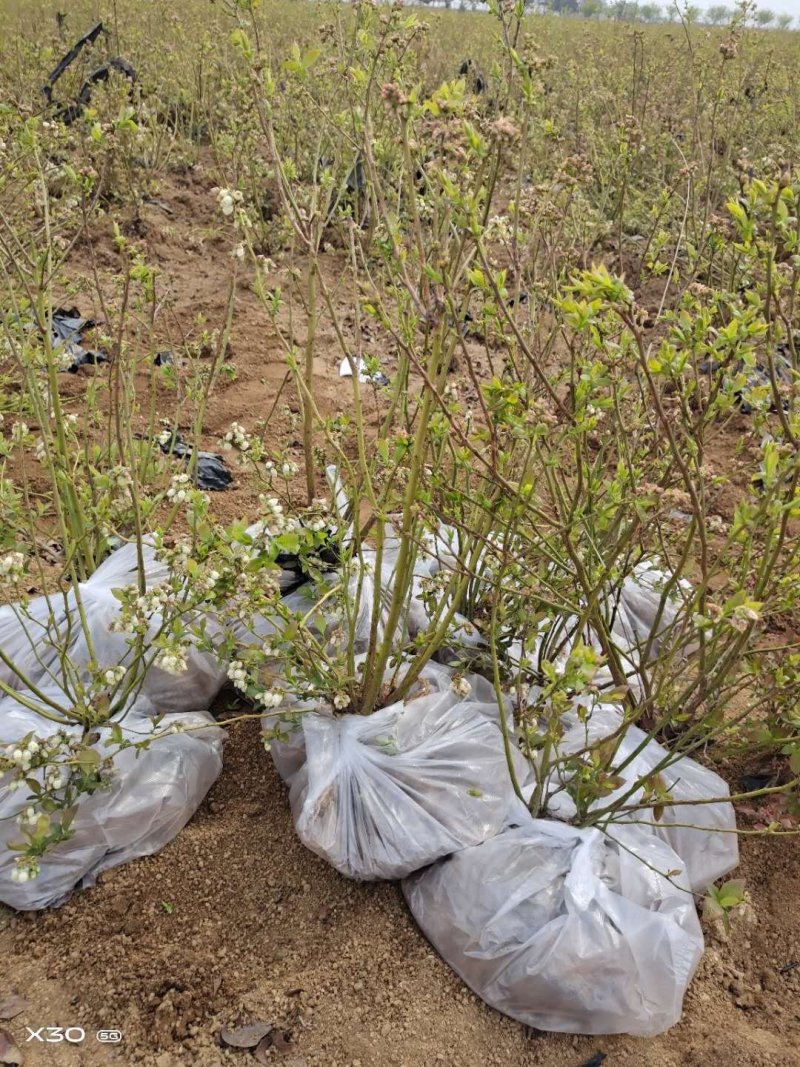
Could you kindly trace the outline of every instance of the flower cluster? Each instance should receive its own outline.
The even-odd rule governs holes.
[[[223,439],[223,448],[227,450],[234,449],[244,453],[250,451],[252,447],[252,438],[241,424],[233,422]]]
[[[23,444],[27,439],[30,433],[28,425],[21,421],[15,421],[12,426],[11,431],[11,440],[16,444]]]
[[[118,665],[114,667],[106,669],[103,673],[103,680],[106,686],[110,688],[115,688],[123,679],[128,669],[122,665]]]
[[[226,600],[226,614],[242,622],[249,623],[281,595],[277,576],[279,572],[277,568],[273,569],[262,568],[256,572],[243,571],[236,576],[233,594]]]
[[[259,704],[266,709],[273,709],[278,707],[283,703],[284,695],[280,690],[274,689],[267,689],[255,694],[254,697],[255,702]]]
[[[239,660],[232,660],[228,667],[227,674],[228,679],[231,681],[235,688],[242,692],[246,690],[248,682],[248,678],[247,671],[243,663]]]
[[[137,585],[129,585],[118,591],[122,604],[122,608],[111,624],[111,631],[117,633],[146,633],[153,617],[163,615],[165,611],[176,606],[175,593],[166,585],[162,584],[154,587],[143,594],[139,594]]]
[[[243,201],[243,196],[242,191],[216,187],[213,191],[217,198],[219,206],[223,215],[227,217],[233,214],[237,205],[241,205]]]
[[[286,529],[287,521],[283,511],[283,507],[277,498],[262,495],[258,498],[263,517],[264,531],[272,536],[276,536]]]
[[[187,668],[187,649],[183,646],[175,645],[172,645],[159,651],[155,659],[155,666],[170,675],[179,675],[185,672]]]
[[[9,746],[6,751],[6,759],[17,768],[24,773],[29,772],[38,755],[41,750],[41,745],[34,737],[18,746]]]
[[[0,559],[0,577],[5,578],[15,583],[19,582],[24,573],[25,558],[22,553],[16,551],[8,554]]]
[[[274,688],[259,689],[253,685],[246,666],[241,660],[233,660],[229,665],[227,674],[229,679],[237,690],[245,694],[256,704],[267,710],[276,708],[283,704],[284,694],[281,690]]]
[[[192,495],[191,480],[189,475],[185,473],[173,475],[169,489],[168,487],[166,494],[167,499],[178,505],[183,504],[190,500]]]
[[[485,236],[488,241],[500,241],[506,243],[510,241],[512,237],[512,229],[510,219],[506,216],[494,215],[489,218],[485,230]]]
[[[36,857],[25,857],[17,859],[15,865],[10,874],[11,881],[19,884],[23,884],[38,877],[40,870],[40,865]]]

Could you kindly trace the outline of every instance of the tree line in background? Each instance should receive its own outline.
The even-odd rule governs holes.
[[[727,25],[735,19],[742,23],[742,5],[731,7],[721,4],[713,4],[706,9],[690,3],[681,5],[680,10],[675,3],[640,2],[636,0],[527,0],[526,5],[530,10],[593,19],[607,19],[615,21],[637,21],[649,23],[684,21],[714,26]],[[767,8],[753,9],[752,5],[746,5],[748,9],[745,15],[748,22],[760,28],[772,28],[787,30],[793,28],[793,16],[786,13],[776,13]],[[430,0],[429,6],[442,6],[448,9],[478,10],[486,7],[484,0]]]

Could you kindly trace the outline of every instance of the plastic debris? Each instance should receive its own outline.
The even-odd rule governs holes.
[[[424,672],[414,696],[366,716],[351,714],[337,716],[298,705],[293,710],[302,711],[299,728],[284,742],[271,743],[275,765],[290,787],[290,802],[297,832],[304,844],[349,878],[365,880],[401,878],[439,858],[498,833],[515,799],[497,720],[497,706],[455,693],[451,675],[442,668]],[[485,694],[485,679],[475,683]]]
[[[174,216],[174,212],[169,204],[162,200],[147,195],[142,197],[142,203],[148,206],[156,207],[169,216]]]
[[[67,125],[72,125],[90,103],[94,86],[109,79],[112,71],[116,71],[126,77],[133,83],[136,79],[136,71],[124,58],[114,57],[91,72],[84,81],[75,102],[64,107],[56,115],[57,119]],[[103,23],[99,22],[80,38],[59,62],[50,74],[42,91],[48,103],[53,103],[53,86],[78,57],[84,48],[94,43],[101,34],[109,34]],[[63,29],[63,22],[59,21],[59,26]]]
[[[194,482],[199,489],[210,491],[222,491],[228,488],[233,481],[233,476],[221,455],[201,450],[196,452],[196,462],[193,468]],[[159,440],[159,446],[164,453],[182,459],[188,467],[196,451],[185,443],[179,433],[174,432],[166,441]]]
[[[364,383],[372,383],[380,387],[384,387],[390,384],[390,379],[380,371],[370,374],[366,367],[366,362],[363,357],[359,358],[352,357],[352,358],[345,357],[341,362],[339,372],[340,377],[353,377],[353,363],[357,366],[358,370],[359,382]]]
[[[94,320],[81,317],[77,308],[68,309],[58,308],[53,311],[52,320],[52,346],[54,351],[65,354],[63,369],[70,373],[76,373],[82,365],[95,365],[109,362],[108,354],[103,350],[92,351],[83,347],[81,343],[83,332],[95,328],[97,324]]]
[[[120,57],[115,57],[91,72],[83,84],[78,95],[76,102],[63,108],[55,117],[66,125],[70,125],[78,119],[91,101],[93,89],[98,83],[107,82],[113,70],[121,74],[133,83],[136,79],[136,73],[133,67],[125,60]]]
[[[603,605],[604,617],[628,685],[635,692],[641,692],[643,674],[651,663],[657,660],[670,640],[691,626],[691,586],[685,580],[673,581],[668,573],[647,560],[637,564],[618,590],[609,593]],[[601,643],[590,626],[580,631],[578,618],[561,615],[542,623],[534,647],[526,655],[528,666],[538,673],[542,660],[550,661],[559,670],[563,670],[573,647],[579,641],[603,655]],[[609,667],[601,666],[592,681],[600,690],[617,688],[617,683]],[[693,641],[687,641],[680,653],[689,652],[694,646]],[[518,646],[514,654],[523,655]]]
[[[466,79],[468,89],[476,94],[481,94],[485,89],[486,85],[484,76],[471,58],[466,58],[461,63],[458,70],[458,77]]]
[[[649,1038],[666,1030],[680,1019],[683,996],[704,950],[702,932],[680,859],[665,842],[632,826],[616,827],[610,837],[595,829],[579,829],[552,821],[524,819],[481,844],[463,850],[404,880],[403,890],[412,914],[433,946],[474,992],[494,1008],[536,1029],[579,1034],[630,1034]]]
[[[99,729],[93,746],[103,759],[113,754],[113,774],[108,788],[79,796],[69,838],[53,847],[41,859],[39,876],[20,882],[11,879],[17,853],[5,848],[0,849],[0,902],[19,910],[33,910],[61,904],[75,888],[90,886],[102,871],[141,856],[153,854],[170,842],[189,820],[222,770],[222,731],[207,712],[197,711],[163,719],[155,729],[157,735],[171,729],[179,731],[155,738],[147,749],[128,748],[120,751],[103,747],[111,731],[107,725]],[[79,736],[79,727],[57,727],[9,695],[0,700],[0,745],[16,743],[31,733],[42,742],[61,728],[73,736]],[[15,820],[32,802],[26,789],[8,791],[9,775],[0,776],[0,826],[8,829],[3,840],[14,838]],[[153,705],[140,697],[120,722],[124,739],[136,743],[154,735]],[[42,784],[42,771],[31,771],[31,776]],[[48,695],[66,697],[53,691]]]
[[[346,180],[346,188],[349,193],[364,193],[367,188],[366,174],[364,169],[362,157],[359,155],[349,173]]]
[[[273,1024],[257,1022],[245,1026],[222,1030],[219,1035],[221,1043],[229,1048],[242,1049],[255,1049],[265,1037],[269,1035],[275,1028]]]
[[[471,312],[467,310],[462,319],[462,325],[461,329],[462,333],[465,337],[472,337],[483,338],[483,324],[473,316]],[[529,297],[527,292],[521,291],[518,299],[515,297],[508,298],[505,302],[507,308],[514,308],[517,304],[524,305],[528,303]]]
[[[348,172],[343,186],[332,190],[328,206],[328,222],[333,217],[339,207],[343,208],[347,205],[352,210],[357,204],[359,217],[357,220],[363,229],[367,225],[369,212],[369,199],[367,195],[368,184],[362,156],[359,153]],[[331,158],[324,155],[318,158],[318,170],[322,171],[334,167],[335,161]]]
[[[699,372],[710,376],[722,373],[727,376],[735,376],[744,375],[746,381],[734,393],[738,407],[743,414],[750,415],[763,405],[751,403],[746,397],[751,390],[763,390],[767,395],[770,403],[765,407],[772,412],[776,411],[769,365],[758,361],[753,366],[749,366],[741,359],[730,365],[711,358],[702,362],[698,367]],[[775,348],[772,359],[776,383],[780,387],[790,388],[799,378],[794,370],[789,347],[784,343],[779,343]],[[784,410],[788,410],[789,402],[786,397],[781,397],[781,403]]]
[[[80,54],[83,48],[93,43],[100,35],[108,32],[101,21],[95,25],[75,43],[75,44],[62,58],[50,74],[42,91],[49,102],[52,102],[52,87]],[[59,17],[59,28],[63,28],[66,19],[66,15]]]

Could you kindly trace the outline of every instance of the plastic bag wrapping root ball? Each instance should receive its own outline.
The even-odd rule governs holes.
[[[671,578],[668,573],[646,561],[638,564],[624,582],[620,591],[612,624],[612,631],[631,647],[644,652],[649,645],[649,659],[654,659],[660,654],[664,640],[677,627],[690,624],[690,614],[686,609],[686,598],[691,602],[692,588],[685,580],[676,581],[665,598],[664,591]]]
[[[113,632],[112,627],[121,607],[112,591],[138,582],[139,566],[136,546],[130,543],[115,551],[79,589],[85,622],[84,626],[74,592],[38,597],[26,604],[0,606],[0,646],[12,667],[0,660],[0,680],[17,689],[50,684],[63,685],[61,658],[65,653],[73,669],[82,674],[96,655],[100,669],[130,664],[132,634]],[[190,650],[186,670],[175,676],[152,664],[153,649],[146,652],[149,664],[139,694],[153,700],[160,712],[168,713],[186,711],[209,706],[226,680],[226,668],[214,656],[196,649]],[[145,543],[142,548],[146,588],[152,589],[168,577],[167,567],[157,559],[153,548]],[[162,624],[159,616],[153,616],[148,637],[154,637]]]
[[[365,716],[350,714],[337,717],[309,710],[302,714],[299,729],[285,742],[273,742],[272,751],[277,768],[290,786],[290,802],[297,833],[304,844],[349,878],[368,880],[400,878],[439,858],[498,832],[514,798],[499,725],[497,706],[458,696],[449,685],[449,675],[441,669],[422,678],[430,691]]]
[[[640,828],[656,835],[669,844],[680,857],[693,892],[700,892],[736,867],[739,861],[735,814],[732,804],[724,798],[729,796],[729,786],[719,775],[685,755],[660,771],[662,782],[677,805],[666,805],[659,819],[655,819],[650,807],[622,814],[616,818],[649,825]],[[634,782],[646,778],[668,754],[666,749],[634,725],[625,728],[611,766],[616,769],[632,755],[631,761],[618,772],[625,781],[616,791],[596,802],[595,807],[605,807],[626,796]],[[622,722],[620,711],[608,705],[598,704],[592,708],[585,723],[572,713],[565,717],[566,732],[558,743],[558,755],[575,753],[616,733]],[[562,789],[547,805],[548,814],[567,821],[575,817],[575,807],[567,791]],[[641,789],[627,798],[625,804],[635,804],[641,797]],[[714,798],[721,798],[719,803],[707,803]]]
[[[691,893],[680,875],[671,874],[683,865],[666,843],[632,826],[615,828],[613,841],[596,830],[529,818],[479,845],[464,850],[404,880],[403,890],[411,912],[431,944],[473,991],[494,1008],[536,1029],[569,1033],[600,1034],[626,1033],[649,1038],[666,1030],[680,1019],[684,993],[703,952],[703,938]]]
[[[31,803],[27,789],[8,790],[10,775],[0,775],[0,902],[19,910],[33,910],[61,904],[75,888],[90,886],[100,872],[138,857],[153,854],[173,839],[189,820],[222,770],[222,731],[206,711],[169,716],[158,724],[158,734],[177,724],[183,732],[157,737],[145,751],[105,749],[103,743],[109,732],[105,727],[96,746],[102,757],[114,753],[114,769],[110,787],[80,796],[69,839],[56,845],[42,857],[40,873],[30,881],[20,884],[10,879],[17,853],[6,848],[6,841],[22,839],[15,818]],[[8,696],[0,700],[0,745],[7,746],[32,732],[42,740],[60,728]],[[120,722],[125,739],[139,741],[153,734],[152,705],[140,698]],[[71,733],[78,733],[78,727],[65,727]]]
[[[683,580],[676,582],[665,597],[663,592],[671,580],[670,574],[645,561],[636,565],[617,591],[606,596],[604,603],[604,613],[611,637],[628,684],[634,692],[641,692],[641,675],[647,671],[649,664],[658,659],[674,635],[682,634],[685,626],[690,625],[686,601],[691,598],[691,587]],[[599,655],[603,655],[602,645],[594,630],[588,625],[579,630],[579,620],[576,616],[562,615],[542,625],[539,637],[527,658],[536,664],[540,656],[554,662],[557,670],[563,671],[572,649],[579,641],[593,648]],[[616,688],[617,684],[608,664],[599,668],[593,680],[600,689]],[[688,641],[680,654],[691,651],[692,643]]]
[[[284,608],[307,617],[314,630],[330,644],[331,652],[337,651],[333,635],[345,631],[344,641],[352,641],[352,650],[357,656],[368,650],[375,599],[380,598],[376,639],[382,641],[393,594],[396,568],[401,545],[401,539],[390,528],[385,539],[379,577],[377,573],[377,553],[371,549],[362,549],[346,564],[329,573],[316,588],[311,581],[300,581],[302,570],[283,564],[279,556],[277,562],[281,568],[277,577]],[[397,644],[402,643],[403,634],[412,638],[429,628],[431,619],[424,600],[424,582],[442,570],[454,567],[456,563],[449,542],[455,539],[455,532],[443,525],[437,534],[424,539],[417,556],[408,599],[401,613],[400,631],[396,635]],[[233,621],[231,631],[237,642],[244,647],[255,645],[283,630],[284,622],[277,613],[257,614],[253,619]],[[484,642],[477,629],[463,616],[455,615],[445,646],[436,655],[441,659],[463,658]],[[355,618],[345,624],[342,614],[329,602],[315,612],[315,606],[323,597],[326,583],[337,584],[345,577],[349,604],[358,606]],[[257,545],[264,536],[264,523],[255,523],[245,531]],[[328,479],[335,496],[341,494],[336,468],[329,468]],[[340,499],[335,508],[341,517],[347,505]],[[341,546],[349,544],[346,536]]]

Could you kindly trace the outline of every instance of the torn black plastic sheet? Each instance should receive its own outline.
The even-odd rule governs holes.
[[[124,58],[114,57],[101,65],[91,72],[83,83],[75,102],[62,108],[54,117],[66,125],[71,125],[80,116],[91,101],[92,91],[95,85],[108,80],[112,71],[116,71],[129,79],[132,83],[136,81],[136,71]],[[53,86],[78,57],[84,48],[93,44],[101,34],[109,35],[102,21],[87,31],[63,57],[49,75],[42,91],[49,105],[53,100]]]
[[[65,107],[56,115],[57,119],[67,125],[71,125],[81,116],[91,100],[93,88],[100,82],[107,82],[112,71],[116,71],[126,77],[132,83],[136,81],[136,73],[133,67],[125,60],[120,57],[115,57],[93,71],[84,82],[78,95],[76,102]]]
[[[314,580],[308,566],[308,562],[312,561],[317,569],[333,570],[341,565],[341,544],[335,540],[336,531],[335,527],[330,527],[328,542],[312,553],[309,561],[304,560],[300,555],[280,552],[274,561],[282,570],[280,583],[281,595],[285,596]]]
[[[49,103],[52,101],[52,87],[75,60],[86,46],[92,44],[101,34],[108,33],[102,21],[94,26],[76,42],[74,46],[65,54],[50,74],[42,91]],[[63,25],[60,20],[59,25]]]
[[[63,353],[69,358],[69,362],[65,359],[61,369],[69,373],[76,373],[81,366],[109,363],[108,355],[103,349],[93,350],[82,347],[82,334],[98,325],[94,320],[83,318],[76,308],[68,309],[58,308],[53,311],[51,342],[54,352]]]
[[[159,447],[164,454],[176,456],[189,466],[192,458],[196,453],[196,462],[193,469],[193,479],[198,489],[210,491],[225,491],[231,484],[234,478],[221,455],[214,453],[195,450],[184,442],[180,435],[176,432],[163,441],[159,439]]]
[[[745,390],[772,386],[772,379],[769,366],[758,362],[751,368],[747,368],[741,360],[729,367],[721,361],[710,358],[698,365],[698,372],[711,376],[721,372],[735,375],[747,371],[747,380],[744,388],[737,390],[735,394],[737,404],[742,413],[748,415],[753,414],[755,407],[744,398]],[[790,386],[799,378],[793,367],[788,346],[782,343],[776,346],[773,358],[775,380],[778,386]],[[788,410],[789,404],[787,398],[781,398],[783,410]],[[768,410],[775,412],[776,408],[773,397]]]

